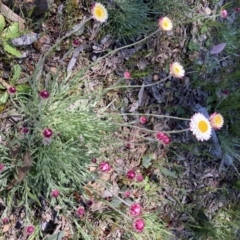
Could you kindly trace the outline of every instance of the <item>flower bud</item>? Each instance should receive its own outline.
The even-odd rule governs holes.
[[[78,39],[74,39],[72,42],[72,44],[74,47],[78,47],[80,45],[80,41]]]
[[[136,175],[136,174],[134,170],[129,170],[126,175],[127,175],[127,178],[130,179],[134,179]]]
[[[44,90],[42,92],[41,90],[39,94],[42,99],[46,99],[49,98],[50,95],[48,91]]]
[[[167,145],[170,143],[170,138],[166,135],[165,135],[162,140],[163,143]]]
[[[4,164],[0,164],[0,172],[3,171],[3,170],[5,166]]]
[[[12,86],[8,88],[8,93],[12,95],[16,93],[16,88]]]
[[[142,208],[140,204],[136,203],[135,203],[131,205],[129,209],[129,212],[132,217],[136,217],[140,215],[142,212]]]
[[[77,210],[77,214],[80,218],[81,217],[85,214],[85,210],[84,207],[79,207]]]
[[[26,230],[27,234],[32,234],[33,233],[35,229],[34,226],[30,226],[32,225],[28,226],[27,226]]]
[[[55,189],[56,190],[52,190],[51,195],[52,197],[57,198],[59,196],[60,192],[59,190]]]
[[[156,135],[157,140],[159,140],[159,141],[163,140],[163,138],[167,135],[162,132],[158,132]]]
[[[223,9],[222,11],[221,9],[220,15],[222,18],[226,18],[228,14],[227,11],[228,10]]]
[[[135,219],[133,223],[133,227],[135,231],[140,233],[141,232],[142,232],[145,226],[145,223],[143,219],[141,218],[137,218],[139,219]]]
[[[126,71],[125,73],[124,71],[124,78],[127,79],[131,79],[131,75],[130,72]]]
[[[48,138],[52,137],[53,133],[53,132],[50,128],[46,128],[43,132],[43,136],[46,138]]]
[[[126,190],[123,195],[124,195],[125,199],[126,198],[130,197],[131,193],[130,190]]]
[[[110,164],[108,164],[110,163],[106,161],[102,161],[99,165],[99,170],[104,173],[107,172],[109,172],[111,169],[112,168]]]
[[[147,122],[147,118],[145,116],[141,116],[139,119],[139,122],[142,124],[146,124]]]
[[[144,178],[142,174],[138,174],[136,177],[137,182],[142,182]]]

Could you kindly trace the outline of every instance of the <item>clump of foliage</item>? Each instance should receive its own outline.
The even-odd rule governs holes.
[[[107,3],[109,15],[109,20],[105,28],[104,27],[105,31],[112,33],[114,37],[115,37],[119,40],[134,40],[134,38],[138,37],[142,34],[148,33],[151,29],[151,20],[149,17],[149,8],[147,4],[142,0],[134,0],[129,3],[129,1],[121,0],[112,0],[110,5],[108,1],[102,1],[103,3]]]
[[[21,67],[19,64],[15,64],[12,68],[13,69],[12,71],[13,73],[11,77],[7,83],[4,79],[0,79],[0,91],[1,89],[0,98],[0,106],[4,106],[4,104],[6,104],[9,98],[9,95],[11,95],[11,92],[15,92],[16,91],[24,93],[29,91],[29,86],[25,84],[17,84],[21,74]]]
[[[16,22],[6,28],[5,29],[6,24],[5,19],[3,15],[0,15],[0,41],[2,46],[5,51],[16,57],[20,57],[22,56],[21,52],[20,52],[15,48],[11,42],[11,40],[20,36],[19,27],[19,23]]]

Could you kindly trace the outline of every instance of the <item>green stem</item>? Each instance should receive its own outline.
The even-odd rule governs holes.
[[[144,128],[137,126],[129,124],[119,124],[120,126],[129,127],[130,127],[142,130],[146,132],[156,133],[160,131],[158,130],[159,131],[153,130],[149,130],[151,129]],[[161,132],[166,133],[178,133],[185,132],[190,130],[190,128],[185,128],[187,129],[177,130],[173,130],[169,131],[161,130]]]
[[[150,116],[162,118],[168,118],[180,120],[186,121],[190,121],[191,120],[187,118],[183,118],[171,116],[162,115],[152,114],[140,114],[143,116]],[[121,114],[121,112],[119,115],[135,116],[138,114],[131,113],[127,113]]]

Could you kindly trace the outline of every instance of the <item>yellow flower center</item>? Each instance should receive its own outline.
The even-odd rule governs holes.
[[[164,21],[163,25],[164,25],[165,28],[168,28],[169,26],[169,22],[168,21]]]
[[[208,129],[208,123],[207,125],[206,121],[201,120],[200,122],[199,120],[198,126],[199,130],[203,133],[207,131]]]
[[[220,116],[216,116],[214,120],[217,125],[220,125],[222,121]]]
[[[95,8],[95,15],[100,18],[101,17],[103,16],[103,11],[101,9],[97,8],[96,10]]]
[[[174,69],[174,73],[180,74],[178,73],[180,73],[180,69],[178,67],[174,67],[173,71]]]

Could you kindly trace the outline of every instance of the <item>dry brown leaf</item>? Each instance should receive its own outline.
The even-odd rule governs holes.
[[[5,226],[4,224],[3,231],[2,229],[3,233],[8,232],[9,228],[10,230],[11,224],[6,224]]]
[[[23,158],[23,165],[22,167],[18,167],[17,170],[17,182],[21,182],[26,176],[32,165],[32,159],[30,155],[30,152],[26,152]]]
[[[24,26],[25,20],[18,15],[16,14],[4,4],[1,1],[0,3],[0,11],[5,17],[14,22],[18,22],[19,24],[19,30],[22,31],[25,29],[25,24]]]
[[[24,156],[23,157],[23,165],[21,167],[17,167],[16,179],[11,182],[6,188],[6,189],[10,189],[17,183],[21,182],[26,176],[32,165],[32,159],[30,155],[30,152],[26,152]],[[18,160],[16,159],[19,159],[21,152],[20,148],[16,148],[10,152],[10,156],[13,160],[14,161]]]

